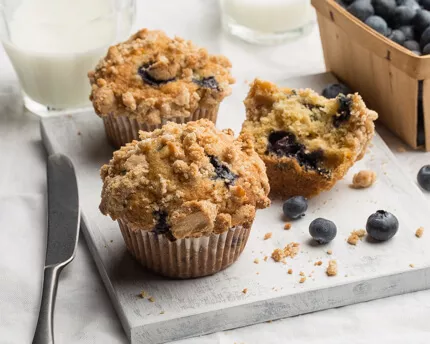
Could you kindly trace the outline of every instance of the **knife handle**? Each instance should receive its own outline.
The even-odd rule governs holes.
[[[32,344],[54,344],[53,327],[53,319],[55,304],[58,282],[58,278],[63,266],[48,266],[44,268],[44,277],[42,291],[42,296],[38,320]]]

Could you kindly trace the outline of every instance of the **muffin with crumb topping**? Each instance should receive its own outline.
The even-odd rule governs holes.
[[[359,94],[340,95],[333,99],[326,99],[310,89],[297,90],[278,87],[270,82],[255,80],[245,101],[247,116],[242,128],[242,134],[251,135],[257,152],[266,164],[272,196],[286,198],[299,195],[309,198],[333,187],[338,180],[342,179],[352,165],[363,157],[374,134],[374,122],[377,118],[377,114],[367,108]]]
[[[152,132],[140,132],[140,141],[133,141],[114,153],[113,159],[101,169],[103,187],[100,211],[118,222],[128,250],[144,266],[163,275],[176,278],[191,278],[213,274],[225,268],[234,262],[245,247],[257,209],[266,208],[270,203],[268,197],[269,187],[265,166],[255,151],[250,136],[242,135],[236,140],[231,130],[219,131],[209,119],[181,124],[171,122]]]
[[[89,77],[92,87],[90,98],[97,114],[103,118],[107,135],[111,143],[117,148],[138,138],[138,130],[151,131],[170,121],[181,123],[206,118],[216,123],[218,109],[220,102],[231,93],[231,84],[235,82],[230,73],[231,63],[225,56],[209,55],[206,49],[196,47],[191,42],[178,37],[171,39],[164,32],[142,29],[124,42],[109,48],[106,57],[99,62],[94,71],[89,72]]]

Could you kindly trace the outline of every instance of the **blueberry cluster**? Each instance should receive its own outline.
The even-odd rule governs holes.
[[[430,0],[337,0],[338,3],[345,8],[352,14],[376,31],[408,49],[417,55],[426,55],[430,54]]]

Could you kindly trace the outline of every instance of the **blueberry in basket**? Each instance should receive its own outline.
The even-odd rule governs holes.
[[[396,30],[398,29],[391,31],[391,34],[387,35],[388,38],[394,42],[400,45],[403,45],[406,39],[406,37],[404,33],[400,30]]]
[[[378,241],[386,241],[392,238],[397,232],[399,227],[399,223],[397,219],[394,215],[389,212],[383,210],[379,210],[368,218],[366,226],[366,230],[370,237]]]
[[[308,205],[307,199],[302,196],[295,196],[285,201],[283,205],[283,212],[286,217],[290,219],[297,219],[303,216],[304,216],[305,212],[307,211]]]
[[[378,32],[385,36],[388,35],[388,25],[386,21],[381,17],[376,15],[372,15],[365,20],[365,24],[372,28],[373,29]]]
[[[396,0],[372,0],[372,4],[374,8],[375,14],[382,17],[383,18],[387,19],[391,17],[394,12],[394,11],[397,6]]]
[[[430,191],[430,165],[424,165],[419,171],[417,176],[417,180],[419,184],[421,187],[422,188],[427,191]]]
[[[350,13],[359,19],[364,22],[366,19],[373,15],[374,15],[375,11],[372,5],[370,0],[356,0],[348,6],[347,9]]]
[[[427,10],[421,9],[417,11],[415,16],[413,20],[413,26],[416,33],[418,37],[430,26],[430,12]]]
[[[333,240],[337,234],[337,228],[335,224],[331,221],[323,218],[317,218],[311,222],[309,228],[309,232],[312,237],[317,243],[322,244],[326,244]]]
[[[348,95],[348,94],[352,93],[351,89],[347,86],[341,83],[334,83],[328,85],[323,89],[322,94],[325,97],[331,99],[335,98],[340,94]]]

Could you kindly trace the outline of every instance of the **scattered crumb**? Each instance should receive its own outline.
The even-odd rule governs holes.
[[[276,262],[280,262],[284,258],[288,257],[292,258],[296,256],[298,253],[300,248],[300,244],[295,242],[292,242],[288,244],[282,249],[275,249],[272,253],[272,257]]]
[[[255,264],[259,264],[259,259],[257,258],[255,258],[254,261]]]
[[[165,314],[165,311],[161,311],[160,314]]]
[[[80,130],[79,132],[78,130],[77,135],[79,135],[80,137],[81,133]]]
[[[290,230],[292,226],[291,223],[285,223],[284,228],[286,230]]]
[[[306,276],[302,276],[299,281],[299,283],[304,283],[306,280]]]
[[[321,266],[323,262],[321,260],[316,262],[315,261],[314,266]]]
[[[352,232],[351,233],[347,240],[348,244],[353,245],[357,245],[358,242],[366,235],[366,231],[363,229],[359,229],[361,230],[355,230]]]
[[[363,170],[354,175],[353,180],[352,187],[358,189],[363,188],[367,188],[373,185],[376,180],[376,174],[374,171],[368,170]]]
[[[328,276],[336,276],[337,274],[337,262],[334,260],[330,260],[326,272]]]
[[[244,288],[242,291],[243,294],[247,294],[248,290],[247,288]]]
[[[271,238],[272,236],[272,232],[269,232],[264,235],[264,240],[267,240]]]
[[[266,261],[267,261],[268,257],[269,256],[265,256],[263,260]]]
[[[147,295],[147,293],[143,290],[142,290],[139,295],[141,298],[145,298]]]
[[[410,267],[413,268],[416,266],[413,264],[409,264]]]
[[[110,240],[110,243],[113,243],[113,240]]]
[[[330,255],[332,255],[333,251],[332,253],[332,250],[327,250],[327,254]]]
[[[420,238],[422,237],[424,232],[424,228],[423,227],[419,227],[416,231],[415,236],[416,234],[416,237]]]
[[[288,271],[288,274],[292,274],[293,272],[294,271],[290,268]]]
[[[272,323],[272,320],[268,320],[270,321],[267,321],[267,323]]]
[[[285,258],[284,258],[280,261],[285,265],[287,264],[287,263]]]
[[[261,273],[257,272],[256,271],[256,275],[259,275]]]
[[[397,146],[396,151],[400,153],[406,152],[406,151],[405,147],[401,146],[399,147],[398,148]]]
[[[148,301],[153,302],[151,303],[155,302],[155,298],[151,296],[151,297],[148,298]]]

